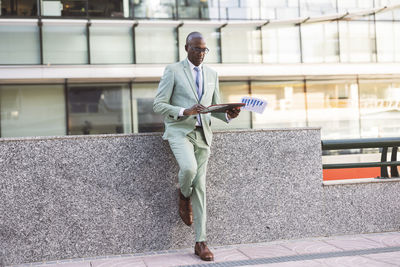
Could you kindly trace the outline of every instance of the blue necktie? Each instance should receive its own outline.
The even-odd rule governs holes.
[[[200,83],[200,68],[198,67],[194,67],[194,69],[196,72],[196,82],[195,80],[196,84],[197,92],[199,100],[201,99],[202,95],[202,89]]]

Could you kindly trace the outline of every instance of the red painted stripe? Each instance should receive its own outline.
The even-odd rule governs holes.
[[[372,178],[379,177],[380,175],[380,168],[378,167],[371,167],[369,168],[362,168],[340,169],[324,169],[323,172],[323,179],[324,181],[333,180],[352,179],[365,178]]]

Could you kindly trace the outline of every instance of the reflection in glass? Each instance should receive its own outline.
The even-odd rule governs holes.
[[[364,138],[389,137],[396,137],[399,135],[400,123],[400,80],[360,80],[360,102],[361,124],[361,137]]]
[[[340,41],[340,56],[341,62],[376,62],[375,32],[374,27],[374,23],[371,21],[339,21]]]
[[[132,96],[132,100],[134,128],[134,133],[143,132],[160,132],[164,131],[164,126],[163,119],[162,115],[154,113],[153,108],[154,97],[155,97],[158,87],[158,83],[136,83],[133,85]]]
[[[337,0],[338,10],[340,12],[352,12],[368,9],[372,9],[374,6],[374,0]]]
[[[216,28],[212,27],[196,27],[195,29],[191,26],[184,26],[179,28],[179,43],[180,47],[179,48],[180,60],[187,58],[187,53],[185,49],[186,38],[189,33],[195,31],[201,32],[205,40],[206,44],[210,51],[206,55],[204,59],[204,63],[220,63],[219,42],[219,33]]]
[[[136,0],[131,0],[131,3],[133,3],[133,17],[138,18],[157,18],[172,19],[176,19],[176,11],[175,0],[140,0],[142,1]]]
[[[400,18],[400,9],[398,8],[388,11],[382,12],[380,12],[375,15],[377,21],[378,20],[399,20]],[[375,7],[382,7],[396,5],[400,4],[400,0],[375,0]]]
[[[88,11],[90,17],[109,17],[122,18],[129,15],[129,8],[128,1],[118,0],[89,0]]]
[[[233,0],[220,0],[221,15],[221,19],[260,19],[260,4],[259,0],[243,0],[237,1]]]
[[[16,16],[25,17],[34,16],[38,16],[37,1],[35,0],[1,0],[0,3],[0,16]]]
[[[328,23],[324,23],[306,24],[301,25],[302,42],[303,62],[308,63],[339,62],[339,46],[338,39],[337,22],[332,22]]]
[[[231,27],[227,26],[221,30],[221,35],[222,63],[261,63],[261,31],[253,27]]]
[[[382,21],[376,21],[376,25],[377,51],[378,62],[400,62],[400,22]]]
[[[103,84],[77,85],[73,84],[68,86],[68,96],[69,126],[68,133],[74,135],[125,133],[131,133],[131,115],[129,84]]]
[[[240,102],[242,97],[249,95],[249,86],[247,82],[220,82],[220,91],[221,103],[235,103]],[[238,117],[232,120],[228,124],[220,120],[213,117],[211,121],[211,126],[213,130],[230,129],[251,129],[251,112],[247,111],[242,111]]]
[[[1,137],[37,136],[65,135],[66,130],[65,113],[64,85],[0,85],[0,99]]]
[[[302,127],[306,126],[306,111],[304,86],[302,81],[290,81],[286,82],[280,81],[276,82],[272,81],[270,82],[252,82],[251,86],[252,90],[252,96],[262,99],[267,101],[268,104],[263,114],[253,113],[253,128],[275,128]]]
[[[176,62],[178,53],[177,48],[176,34],[175,27],[154,27],[145,25],[143,26],[139,26],[135,28],[136,56],[136,63],[169,63]]]
[[[39,34],[39,30],[38,26],[24,25],[0,25],[0,64],[40,64],[40,53]]]
[[[133,51],[132,28],[131,26],[122,25],[114,26],[100,26],[92,25],[90,28],[90,38],[91,64],[109,64],[113,63],[122,64],[133,64]]]
[[[87,7],[88,5],[87,0],[41,0],[41,10],[42,16],[55,16],[78,17],[83,17],[87,15]]]
[[[299,31],[298,26],[283,26],[273,27],[268,25],[262,28],[263,52],[263,63],[296,63],[300,62],[300,54]]]
[[[322,127],[321,131],[322,139],[335,139],[360,138],[359,127],[358,89],[356,81],[326,80],[322,81],[306,81],[307,93],[307,109],[309,124],[309,126],[316,127]]]
[[[44,64],[84,64],[88,63],[87,56],[86,26],[82,25],[57,26],[43,25],[43,52]]]
[[[301,16],[316,16],[328,14],[332,14],[337,13],[336,0],[300,0],[300,6]]]

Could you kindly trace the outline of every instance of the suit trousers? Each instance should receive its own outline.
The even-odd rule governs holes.
[[[180,169],[178,174],[179,184],[182,194],[186,197],[191,197],[196,238],[196,242],[206,241],[206,172],[208,160],[210,153],[210,148],[206,142],[202,128],[196,128],[185,137],[168,139],[172,151],[176,159]]]

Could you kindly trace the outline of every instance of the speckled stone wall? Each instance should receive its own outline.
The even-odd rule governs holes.
[[[194,245],[194,230],[182,223],[177,212],[177,166],[167,142],[162,140],[160,134],[131,135],[84,136],[49,138],[0,139],[0,265],[60,259],[131,253],[190,247]],[[396,231],[400,229],[400,182],[356,185],[322,186],[320,131],[314,128],[285,130],[215,132],[207,176],[208,210],[208,240],[210,245],[222,245],[337,234],[385,231]]]

